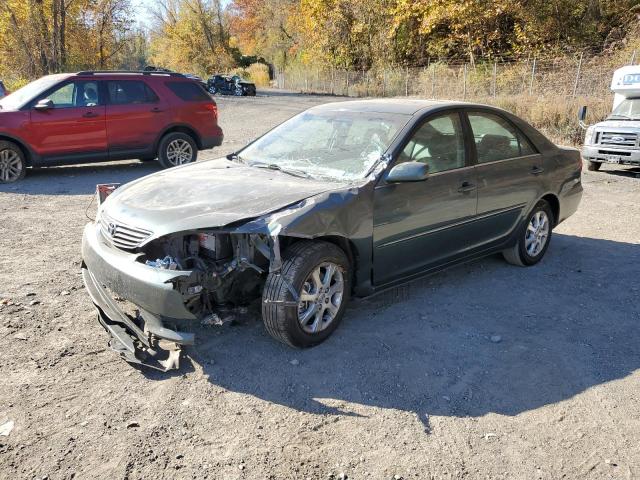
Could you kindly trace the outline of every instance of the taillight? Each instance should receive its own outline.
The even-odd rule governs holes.
[[[217,105],[214,103],[207,103],[206,105],[205,103],[205,108],[210,111],[217,117]]]

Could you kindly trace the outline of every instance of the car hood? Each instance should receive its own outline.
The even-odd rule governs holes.
[[[610,120],[606,120],[593,125],[599,129],[607,128],[624,129],[637,129],[640,125],[640,120],[620,120],[612,119]]]
[[[147,176],[121,187],[108,197],[101,210],[110,220],[153,232],[152,239],[170,233],[198,229],[220,227],[243,220],[248,220],[264,215],[323,192],[344,187],[344,184],[295,177],[278,171],[251,167],[222,159],[218,159],[170,169]]]

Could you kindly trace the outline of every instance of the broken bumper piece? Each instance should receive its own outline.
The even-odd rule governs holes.
[[[90,224],[85,229],[82,248],[83,260],[82,274],[87,291],[97,309],[99,322],[111,336],[109,346],[128,362],[144,365],[164,371],[179,368],[179,361],[182,345],[194,344],[194,334],[166,328],[159,314],[153,312],[171,312],[174,319],[192,319],[196,318],[184,306],[185,297],[173,288],[172,280],[189,274],[189,272],[163,271],[149,267],[135,261],[136,256],[107,247],[94,225]],[[139,313],[135,318],[125,313],[112,296],[112,294],[125,298],[136,306]]]
[[[128,362],[143,365],[163,371],[178,369],[182,346],[194,344],[194,334],[165,328],[158,317],[148,312],[140,311],[138,321],[142,323],[142,327],[121,310],[105,288],[98,283],[89,270],[83,268],[83,279],[88,292],[94,303],[98,312],[98,321],[111,336],[109,343],[110,348],[116,352]]]

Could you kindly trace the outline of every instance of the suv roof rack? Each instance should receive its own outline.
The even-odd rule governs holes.
[[[184,77],[184,75],[180,73],[175,72],[157,71],[153,70],[145,71],[118,70],[117,70],[92,70],[88,71],[83,71],[77,72],[77,75],[83,75],[106,74],[127,74],[150,75],[160,75],[176,77]]]

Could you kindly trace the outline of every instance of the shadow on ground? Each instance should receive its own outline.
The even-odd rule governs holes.
[[[184,367],[186,371],[200,365],[214,385],[305,412],[368,416],[366,406],[414,411],[429,430],[428,415],[481,416],[490,412],[511,416],[565,400],[594,386],[625,377],[640,367],[640,311],[636,299],[640,290],[627,282],[637,282],[640,245],[555,234],[544,262],[533,268],[512,267],[496,256],[441,273],[351,305],[341,326],[327,342],[308,350],[293,350],[270,339],[261,324],[257,307],[238,325],[214,330],[197,327],[197,345],[188,352],[194,365]],[[598,300],[606,295],[611,300],[606,307]],[[164,374],[152,373],[149,378],[162,379]]]
[[[602,173],[619,176],[631,178],[640,178],[640,167],[626,167],[628,168],[612,170],[602,169],[601,168],[600,173]]]
[[[15,193],[29,195],[84,195],[94,193],[98,183],[126,183],[141,177],[161,170],[160,164],[156,161],[141,162],[137,160],[132,161],[89,164],[58,167],[29,168],[25,178],[17,183],[0,185],[0,192]]]

